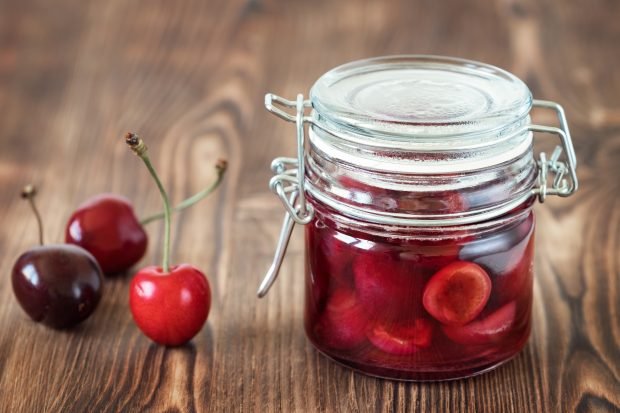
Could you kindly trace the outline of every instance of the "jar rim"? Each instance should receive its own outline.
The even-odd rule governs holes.
[[[532,104],[532,96],[526,85],[516,76],[495,66],[470,60],[450,57],[427,55],[396,55],[354,61],[337,67],[327,72],[318,79],[310,90],[310,99],[313,109],[313,123],[347,140],[347,136],[358,140],[363,138],[366,144],[374,146],[399,146],[403,149],[447,150],[494,145],[501,132],[512,125],[522,123],[528,117]]]

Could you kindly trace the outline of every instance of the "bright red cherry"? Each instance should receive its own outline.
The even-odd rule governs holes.
[[[432,316],[443,324],[452,325],[463,325],[475,319],[480,313],[489,299],[492,285],[490,278],[484,269],[474,263],[462,261],[457,261],[445,267],[432,276],[425,288],[423,295],[423,303],[425,308]]]
[[[143,257],[147,247],[148,236],[140,223],[129,200],[123,197],[112,194],[100,194],[89,199],[77,208],[68,221],[65,232],[65,239],[67,243],[78,245],[91,253],[96,258],[105,274],[113,274],[123,272],[130,268]]]
[[[414,353],[420,349],[430,346],[432,335],[432,324],[427,320],[419,318],[411,323],[403,324],[376,324],[373,328],[369,329],[367,335],[369,340],[374,346],[387,353],[397,355],[409,355]]]
[[[442,326],[443,332],[452,340],[457,343],[464,344],[487,344],[497,342],[506,337],[510,332],[515,321],[516,311],[516,301],[511,301],[481,320],[472,322],[463,326]]]
[[[152,340],[157,343],[168,346],[177,346],[185,343],[192,339],[202,328],[208,316],[211,302],[211,291],[206,278],[200,270],[188,264],[183,264],[176,266],[172,266],[167,274],[160,267],[150,266],[142,269],[133,278],[130,288],[130,307],[134,320],[142,332]]]
[[[133,318],[137,325],[150,339],[162,345],[175,346],[181,345],[189,341],[200,331],[207,319],[211,302],[211,294],[207,279],[201,271],[188,264],[169,266],[170,246],[171,208],[167,194],[147,154],[147,148],[142,139],[131,132],[125,136],[126,142],[135,154],[141,158],[157,185],[164,203],[164,220],[163,261],[161,267],[150,266],[143,269],[136,274],[130,286],[130,307]]]
[[[334,291],[328,299],[324,312],[321,317],[315,328],[315,334],[320,338],[321,342],[334,349],[345,350],[355,348],[361,344],[366,340],[366,331],[368,322],[354,292],[344,288],[342,288]]]

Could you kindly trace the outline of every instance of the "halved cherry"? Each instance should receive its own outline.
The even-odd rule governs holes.
[[[366,339],[367,319],[358,302],[354,291],[342,288],[333,292],[328,299],[325,309],[314,329],[318,339],[327,346],[333,349],[345,350],[354,348],[363,343]]]
[[[387,251],[367,251],[358,255],[353,262],[353,270],[355,285],[360,303],[371,319],[383,322],[409,320],[418,319],[423,312],[421,299],[424,280],[421,275],[417,274],[415,265],[406,261],[400,261]]]
[[[427,320],[419,318],[412,322],[403,325],[395,324],[377,324],[367,331],[367,335],[368,339],[374,346],[387,353],[397,355],[406,355],[413,354],[421,348],[426,348],[431,344],[432,332],[432,324]]]
[[[442,329],[446,336],[456,343],[465,344],[486,344],[496,342],[502,339],[509,334],[514,323],[516,314],[516,302],[512,301],[501,307],[486,317],[478,321],[473,322],[463,326],[443,326]]]
[[[443,324],[452,325],[464,325],[476,318],[480,313],[489,299],[492,283],[486,271],[478,265],[471,262],[457,261],[445,267],[433,275],[426,285],[423,295],[423,306],[432,316]]]

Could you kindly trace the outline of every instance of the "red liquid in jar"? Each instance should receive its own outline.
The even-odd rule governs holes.
[[[460,378],[483,372],[509,359],[521,350],[529,337],[532,296],[532,272],[534,217],[530,209],[520,212],[514,222],[481,233],[436,239],[380,237],[345,229],[336,230],[329,219],[317,212],[315,220],[306,226],[306,287],[305,326],[307,335],[317,349],[343,364],[371,375],[407,380],[439,380]]]

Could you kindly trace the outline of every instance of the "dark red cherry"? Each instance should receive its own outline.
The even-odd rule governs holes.
[[[66,242],[80,246],[90,252],[97,260],[105,274],[112,274],[126,271],[142,258],[147,248],[147,235],[135,214],[132,205],[126,198],[112,194],[101,194],[91,198],[78,207],[69,220],[66,227],[65,236]]]
[[[318,246],[316,259],[318,263],[331,279],[330,282],[337,282],[344,285],[351,286],[351,265],[356,251],[353,245],[358,241],[356,239],[343,233],[325,227],[320,233],[318,241]]]
[[[315,333],[323,343],[331,348],[336,349],[345,350],[354,348],[362,344],[366,339],[366,331],[368,324],[366,317],[356,297],[355,292],[347,289],[341,288],[333,292],[328,299],[324,312],[321,316],[315,328]]]
[[[96,308],[102,295],[103,281],[101,270],[94,257],[82,248],[76,246],[63,244],[34,247],[22,254],[15,263],[12,270],[12,287],[17,300],[26,313],[35,321],[57,329],[67,328],[77,324],[89,317]]]
[[[533,277],[534,236],[523,241],[525,245],[525,249],[521,248],[515,249],[514,254],[507,266],[505,270],[497,274],[493,279],[494,287],[494,294],[498,303],[505,303],[511,300],[519,298],[526,298],[531,296]]]
[[[387,353],[397,355],[407,355],[412,354],[422,348],[426,348],[431,344],[432,332],[432,324],[427,320],[421,318],[407,323],[383,324],[379,323],[368,330],[367,336],[369,340],[374,346]]]
[[[305,227],[306,245],[306,256],[305,260],[306,272],[306,295],[308,305],[316,311],[321,311],[324,306],[331,281],[330,275],[325,265],[324,258],[322,258],[322,252],[319,246],[320,238],[320,232],[315,226],[314,221]]]
[[[417,272],[415,263],[399,260],[390,251],[360,251],[353,264],[355,286],[360,303],[371,319],[383,322],[418,319],[422,313],[422,291],[424,284],[423,275]]]
[[[500,341],[508,335],[515,321],[516,309],[516,302],[512,301],[501,307],[483,319],[461,326],[443,326],[442,328],[445,335],[455,342],[461,344],[487,344]]]
[[[463,325],[475,319],[483,309],[490,297],[492,283],[486,271],[478,265],[471,262],[457,261],[445,267],[432,276],[425,287],[423,295],[423,303],[425,308],[432,316],[443,324],[454,325]]]
[[[497,233],[482,240],[475,241],[464,246],[460,252],[460,259],[466,261],[472,261],[484,268],[491,277],[493,284],[493,293],[492,300],[494,305],[506,303],[520,296],[529,296],[526,291],[531,291],[534,237],[534,215],[531,213],[520,222],[508,227]]]
[[[407,240],[398,255],[399,260],[405,261],[418,272],[426,274],[429,277],[447,265],[459,260],[459,255],[461,239],[451,239],[437,240],[419,239]]]

